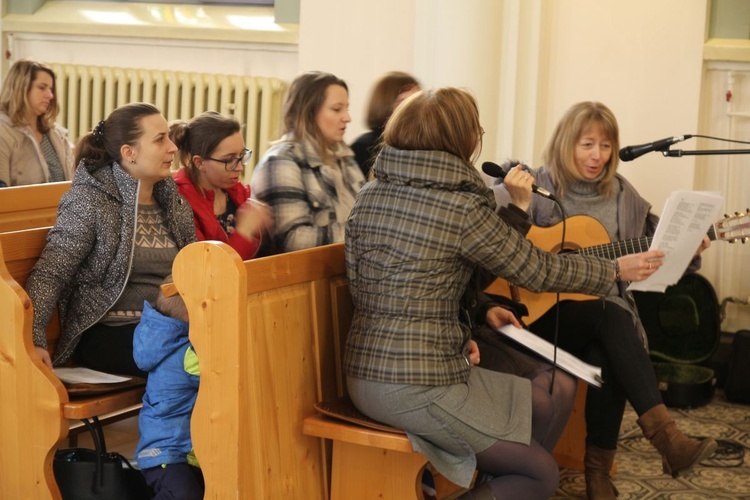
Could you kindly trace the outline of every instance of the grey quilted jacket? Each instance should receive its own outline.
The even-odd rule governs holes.
[[[56,223],[49,233],[46,245],[26,283],[26,290],[34,306],[33,340],[36,346],[47,347],[45,331],[57,304],[61,326],[60,337],[53,361],[58,366],[69,359],[78,343],[82,332],[100,320],[115,303],[124,289],[129,276],[133,254],[138,204],[139,181],[132,177],[116,163],[96,169],[82,161],[76,170],[71,188],[61,199]],[[165,212],[165,219],[179,249],[196,240],[192,209],[180,195],[171,177],[157,183],[154,188],[154,197]]]

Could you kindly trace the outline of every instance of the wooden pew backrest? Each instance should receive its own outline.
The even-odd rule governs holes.
[[[69,190],[71,181],[63,182],[0,188],[0,232],[16,231],[26,229],[51,226],[55,223],[58,204],[63,194]]]
[[[2,326],[0,338],[0,479],[0,498],[60,498],[52,470],[52,458],[59,442],[68,435],[70,421],[97,416],[104,422],[110,422],[138,412],[144,390],[143,385],[111,393],[71,399],[63,384],[37,357],[32,339],[33,310],[31,301],[23,288],[30,272],[45,246],[49,227],[0,233],[0,319]],[[48,348],[53,355],[59,335],[59,322],[56,314],[50,322],[47,332]]]
[[[192,418],[193,445],[206,480],[206,498],[303,498],[315,500],[327,498],[328,457],[322,440],[302,434],[302,421],[315,413],[313,405],[320,400],[334,398],[341,393],[341,379],[335,368],[333,347],[341,329],[348,331],[351,307],[345,273],[343,243],[244,262],[228,245],[215,242],[199,242],[188,246],[179,253],[173,267],[174,282],[189,309],[190,337],[198,355],[201,371],[200,389]]]
[[[46,244],[46,238],[50,227],[41,227],[31,231],[23,230],[0,234],[0,242],[2,246],[4,257],[3,262],[10,276],[23,289],[27,279],[41,252]],[[59,339],[59,323],[56,311],[47,328],[47,335],[48,351],[53,356]]]
[[[52,498],[50,492],[57,492],[51,465],[56,443],[67,434],[67,422],[61,418],[62,405],[68,401],[68,396],[62,384],[41,362],[33,351],[32,334],[33,311],[30,300],[18,280],[23,283],[45,243],[48,228],[0,234],[0,315],[4,329],[0,337],[0,477],[0,498]]]

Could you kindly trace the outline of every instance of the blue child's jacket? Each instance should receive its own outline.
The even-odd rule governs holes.
[[[142,469],[168,464],[181,463],[190,463],[197,466],[192,451],[192,442],[190,432],[190,422],[199,384],[199,371],[196,356],[188,337],[188,323],[162,315],[146,301],[139,325],[135,328],[133,353],[137,366],[148,373],[148,380],[139,419],[140,438],[136,451],[138,466]]]

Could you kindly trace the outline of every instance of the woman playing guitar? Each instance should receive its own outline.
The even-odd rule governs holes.
[[[678,429],[663,403],[645,343],[645,333],[626,283],[620,282],[613,286],[609,296],[601,299],[562,301],[530,324],[527,329],[548,340],[553,341],[557,313],[559,308],[559,330],[557,342],[560,347],[590,363],[601,366],[605,382],[601,389],[589,388],[586,403],[586,454],[584,459],[587,494],[590,499],[614,499],[618,493],[609,475],[615,456],[617,440],[626,400],[630,402],[639,416],[638,425],[663,458],[663,471],[675,477],[687,471],[713,453],[717,445],[713,439],[696,440],[687,437]],[[512,203],[527,212],[533,225],[549,228],[563,219],[554,201],[537,196],[532,198],[532,185],[547,189],[561,202],[567,216],[585,215],[597,219],[606,229],[610,240],[615,241],[653,235],[659,218],[650,211],[651,205],[641,197],[630,183],[617,173],[619,138],[618,125],[613,113],[601,103],[581,102],[569,109],[558,124],[544,152],[545,165],[532,172],[520,164],[509,171],[502,186],[495,187],[499,205]],[[711,243],[706,237],[689,269],[694,270],[700,266],[699,253]]]

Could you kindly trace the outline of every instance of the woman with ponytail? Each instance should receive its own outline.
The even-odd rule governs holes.
[[[250,188],[240,182],[240,178],[253,152],[246,148],[240,129],[240,124],[235,118],[212,111],[207,111],[189,121],[174,121],[170,127],[170,138],[179,148],[178,157],[181,167],[174,177],[180,193],[192,207],[198,239],[223,241],[233,247],[244,261],[253,258],[257,252],[260,245],[262,232],[270,227],[271,217],[270,212],[265,204],[250,199]]]
[[[118,107],[90,133],[81,138],[77,146],[76,169],[71,188],[61,199],[56,223],[49,233],[47,243],[26,284],[26,289],[33,303],[34,315],[33,340],[41,360],[50,367],[63,364],[75,354],[78,362],[87,367],[112,373],[145,376],[133,360],[133,334],[146,301],[153,302],[158,295],[161,282],[170,274],[173,260],[181,248],[196,240],[190,207],[179,194],[171,175],[171,165],[177,149],[170,139],[166,120],[154,106],[143,102]],[[56,305],[59,311],[61,328],[59,342],[54,353],[48,352],[45,331]]]

